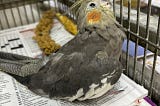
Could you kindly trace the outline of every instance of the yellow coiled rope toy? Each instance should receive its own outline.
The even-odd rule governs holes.
[[[55,42],[55,41],[51,39],[50,34],[50,30],[52,29],[54,21],[53,19],[55,15],[55,12],[52,10],[48,10],[50,11],[46,11],[43,15],[35,29],[35,33],[36,35],[32,38],[35,39],[42,51],[43,51],[45,55],[49,55],[54,52],[55,52],[59,49],[60,49],[61,46]],[[75,35],[78,33],[77,26],[77,25],[72,22],[69,18],[59,13],[56,13],[56,16],[61,23],[63,24],[65,29],[72,34]]]
[[[53,40],[51,38],[49,34],[50,34],[50,31],[53,26],[54,20],[53,20],[55,13],[53,10],[48,10],[50,11],[46,11],[43,15],[35,29],[35,33],[36,35],[32,38],[35,39],[39,46],[41,48],[45,55],[50,55],[52,53],[57,51],[61,46],[58,44]]]

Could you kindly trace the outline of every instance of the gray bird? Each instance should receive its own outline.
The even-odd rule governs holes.
[[[103,95],[110,90],[119,79],[121,75],[122,71],[122,66],[119,60],[121,53],[121,49],[125,34],[120,26],[116,21],[110,8],[108,1],[102,0],[81,0],[74,3],[78,6],[77,15],[77,24],[79,28],[79,34],[65,45],[55,54],[50,57],[49,61],[46,62],[42,59],[35,59],[27,57],[6,53],[0,52],[0,69],[12,75],[20,82],[28,87],[32,91],[41,96],[46,96],[51,98],[64,99],[70,101],[78,100],[80,101],[97,98]]]

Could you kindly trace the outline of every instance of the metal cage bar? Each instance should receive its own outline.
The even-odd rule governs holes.
[[[128,0],[128,23],[127,34],[127,38],[128,36],[127,41],[127,46],[126,59],[126,67],[127,73],[126,73],[129,77],[129,68],[128,64],[129,58],[129,45],[130,33],[128,31],[130,31],[130,18],[131,4],[131,0]],[[123,22],[122,21],[122,23],[123,23]]]
[[[148,7],[147,20],[146,30],[146,34],[145,39],[148,40],[149,36],[149,27],[150,21],[151,7],[151,1],[153,0],[149,0],[148,3]],[[146,43],[144,53],[143,64],[142,73],[141,84],[143,85],[144,84],[144,80],[142,79],[144,79],[144,75],[145,69],[144,69],[146,62],[145,64],[146,60],[146,52],[148,47],[148,43]]]
[[[0,28],[3,30],[4,29],[0,18]]]
[[[10,28],[9,22],[7,17],[6,13],[5,9],[6,10],[4,6],[3,5],[4,10],[2,10],[3,13],[6,21],[7,23],[8,28]]]
[[[58,8],[57,4],[57,0],[52,0],[54,1],[55,9],[57,11],[59,10],[56,8]]]
[[[9,0],[11,1],[0,2],[0,10],[4,18],[2,19],[1,20],[1,25],[0,30],[6,29],[8,28],[15,27],[23,25],[32,23],[38,21],[41,17],[41,13],[42,13],[40,9],[41,6],[40,1],[42,0],[22,0],[24,1],[18,0]],[[42,1],[48,4],[46,5],[50,7],[47,9],[51,9],[51,0],[44,0]],[[56,1],[58,0],[53,0],[53,2],[58,2]],[[56,4],[56,5],[58,9],[57,3]],[[15,13],[16,11],[16,15]],[[18,17],[18,21],[17,19]],[[35,12],[36,11],[38,12]]]
[[[41,18],[40,11],[39,7],[38,0],[36,0],[37,2],[36,3],[36,7],[38,11],[39,20]]]
[[[23,25],[22,18],[20,14],[20,12],[18,3],[17,1],[16,6],[18,13],[18,15],[20,19],[20,25]]]
[[[150,81],[149,95],[150,98],[152,95],[152,89],[154,77],[156,64],[158,54],[158,50],[156,47],[155,51],[153,64],[152,73]],[[159,46],[160,30],[160,12],[159,15],[159,19],[157,29],[157,34],[156,41],[156,45]]]
[[[26,8],[26,3],[25,5],[26,0],[24,0],[23,7],[26,19],[27,24],[29,24],[29,21]]]
[[[160,50],[160,47],[158,46],[154,43],[140,36],[139,36],[135,33],[131,31],[129,31],[131,34],[131,36],[136,37],[141,40],[145,42],[145,43],[154,47],[155,48]]]
[[[35,17],[33,11],[32,1],[29,5],[31,10],[31,14],[32,16],[33,22],[36,22]]]
[[[10,4],[11,8],[10,11],[11,9],[11,14],[13,18],[14,25],[17,27],[17,26],[14,15],[13,10],[12,4]]]
[[[137,14],[136,27],[136,31],[138,37],[139,35],[139,27],[140,21],[139,23],[140,13],[140,0],[138,0],[137,5]],[[139,38],[136,38],[135,45],[135,50],[134,54],[135,52],[134,57],[134,69],[133,70],[135,75],[136,73],[135,74],[136,70],[137,60],[137,56],[138,46]],[[134,78],[133,78],[134,80],[136,79]]]
[[[123,0],[120,0],[120,23],[123,27]]]

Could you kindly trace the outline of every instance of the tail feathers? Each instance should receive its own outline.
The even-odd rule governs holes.
[[[40,59],[38,58],[33,58],[25,56],[9,53],[3,52],[2,52],[0,50],[0,69],[2,69],[2,71],[12,74],[13,74],[24,77],[30,75],[31,75],[38,72],[40,68],[44,65],[45,65],[48,60],[45,58]]]
[[[33,58],[25,56],[14,54],[0,51],[0,59],[13,60],[13,61],[18,60],[28,60],[33,59]]]
[[[31,75],[38,72],[40,68],[44,65],[43,60],[39,59],[23,60],[18,60],[16,61],[15,59],[14,61],[12,60],[1,59],[0,57],[0,69],[4,72],[20,76],[24,77],[30,75]]]
[[[26,77],[19,76],[14,74],[8,73],[10,75],[14,78],[20,83],[26,86],[28,86],[30,82],[30,76],[26,76]]]

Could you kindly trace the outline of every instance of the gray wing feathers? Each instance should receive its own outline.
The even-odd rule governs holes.
[[[76,70],[75,68],[77,68],[78,71],[78,66],[83,60],[82,54],[80,53],[72,53],[74,54],[67,55],[63,55],[59,56],[62,57],[58,59],[55,64],[51,62],[53,62],[53,60],[50,60],[45,66],[41,68],[39,73],[32,76],[31,79],[32,79],[29,86],[30,86],[31,89],[37,93],[37,90],[40,88],[47,91],[44,91],[48,93],[53,89],[51,88],[54,88],[54,85],[59,82],[59,81],[63,79],[64,80],[65,78],[65,80],[69,79],[70,73],[74,72],[73,71],[73,68]],[[41,84],[38,83],[42,82],[41,83]],[[57,63],[59,64],[56,64]]]

